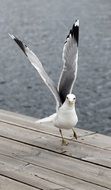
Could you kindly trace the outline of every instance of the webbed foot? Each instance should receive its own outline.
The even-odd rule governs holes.
[[[67,145],[70,143],[68,142],[67,142],[63,137],[62,141],[62,145],[68,146]]]
[[[63,136],[62,131],[60,128],[59,131],[61,135],[62,141],[62,145],[68,146],[66,145],[70,144],[65,140]]]

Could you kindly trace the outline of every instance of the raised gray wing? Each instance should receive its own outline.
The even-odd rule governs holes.
[[[79,31],[79,20],[76,20],[76,21],[69,33],[64,44],[62,57],[63,61],[63,69],[61,74],[60,77],[58,85],[58,89],[61,101],[62,101],[63,104],[65,100],[67,95],[68,94],[72,92],[73,86],[76,79],[77,73],[78,54],[78,49]]]
[[[57,106],[57,107],[60,106],[61,103],[60,100],[59,94],[56,87],[54,83],[49,77],[45,71],[41,63],[38,58],[27,46],[23,44],[23,42],[19,40],[19,39],[14,36],[10,34],[9,34],[11,38],[15,41],[25,54],[29,60],[32,65],[33,65],[40,75],[43,80],[50,90],[54,96],[56,100]]]

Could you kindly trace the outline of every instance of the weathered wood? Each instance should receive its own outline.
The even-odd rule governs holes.
[[[26,116],[20,114],[7,111],[3,110],[0,110],[0,121],[1,121],[16,125],[23,127],[27,129],[31,129],[36,131],[39,132],[46,133],[57,136],[61,136],[60,135],[57,128],[55,128],[52,124],[48,124],[48,126],[44,124],[40,125],[35,125],[35,121],[38,120],[32,117]],[[81,129],[77,128],[75,129],[78,135],[78,141],[80,141],[80,142],[95,146],[102,148],[103,148],[110,150],[111,148],[111,137],[105,136],[106,135],[95,134],[94,132],[88,131]],[[69,139],[73,138],[72,137],[72,131],[68,130],[64,130],[64,136]],[[87,135],[87,139],[86,137]]]
[[[0,160],[2,160],[2,165],[0,162],[0,172],[4,175],[24,183],[28,185],[29,184],[35,187],[37,187],[49,190],[48,188],[49,188],[47,184],[45,184],[45,188],[44,185],[44,179],[46,183],[47,181],[48,182],[52,184],[52,182],[54,183],[54,187],[52,188],[50,188],[50,190],[55,188],[58,189],[60,188],[62,190],[69,190],[69,189],[73,190],[77,189],[75,190],[107,190],[108,188],[103,187],[90,183],[88,183],[83,180],[83,181],[63,174],[54,172],[53,170],[49,170],[45,168],[35,165],[27,163],[22,161],[18,161],[18,160],[4,155],[0,155]],[[58,184],[60,185],[57,185]]]
[[[111,137],[100,134],[93,134],[89,136],[85,136],[85,138],[80,137],[79,141],[83,142],[84,144],[84,142],[91,145],[106,149],[109,149],[110,151],[111,147]]]
[[[40,189],[49,190],[49,189],[52,190],[58,189],[56,190],[63,189],[63,190],[66,189],[62,186],[58,185],[57,184],[52,182],[33,175],[32,172],[27,173],[27,168],[26,170],[24,169],[28,167],[25,167],[30,163],[25,162],[3,155],[0,154],[0,161],[1,159],[0,168],[0,174],[13,179],[24,183],[28,185],[30,185],[34,187],[36,187]],[[69,188],[67,189],[69,190]]]
[[[0,126],[0,135],[5,137],[9,138],[35,146],[54,151],[52,152],[62,153],[65,155],[83,160],[87,160],[87,161],[95,163],[99,165],[102,165],[107,167],[111,167],[111,152],[106,150],[105,150],[95,147],[85,144],[80,143],[75,141],[71,141],[68,146],[61,146],[61,139],[57,137],[51,135],[45,134],[39,132],[31,131],[27,129],[21,128],[17,126],[13,126],[9,124],[3,123],[1,121]]]
[[[111,189],[111,138],[104,135],[96,134],[93,132],[77,129],[76,131],[79,135],[78,141],[71,140],[72,135],[72,131],[67,131],[64,133],[65,137],[69,140],[69,146],[61,146],[61,140],[60,135],[58,131],[52,124],[48,125],[35,125],[35,118],[30,117],[19,114],[14,113],[0,110],[0,169],[2,189],[5,182],[8,184],[11,189],[18,189],[20,184],[21,189],[32,189],[36,188],[46,190],[52,190],[56,189],[69,190],[104,190]]]
[[[17,125],[23,127],[27,129],[31,129],[39,132],[46,133],[57,136],[60,136],[59,130],[51,124],[50,123],[47,125],[43,125],[45,124],[39,125],[35,124],[36,119],[32,117],[27,116],[23,116],[23,115],[7,111],[3,110],[0,110],[0,121],[6,122],[12,124]],[[86,136],[92,134],[94,134],[94,132],[88,131],[81,129],[77,128],[75,129],[77,134],[78,134],[78,137],[81,137]],[[71,139],[73,134],[72,135],[72,130],[64,130],[63,132],[65,137],[69,139]]]
[[[96,184],[100,185],[98,186],[103,186],[108,188],[111,187],[111,180],[110,182],[111,176],[111,171],[110,169],[94,165],[95,164],[86,163],[76,159],[61,155],[62,154],[57,154],[53,152],[50,152],[46,150],[38,148],[33,148],[33,149],[27,145],[28,146],[24,145],[24,152],[23,149],[23,144],[21,144],[21,149],[20,147],[20,143],[15,142],[14,144],[13,141],[8,142],[10,143],[5,143],[9,145],[7,146],[6,144],[4,147],[5,151],[4,153],[8,155],[8,154],[23,161],[25,161],[28,163],[34,164],[54,171],[58,173],[60,173],[89,182]],[[85,174],[84,176],[84,172],[85,170]],[[16,146],[19,145],[19,147]],[[3,152],[3,150],[0,151]],[[12,149],[13,146],[13,151]]]
[[[35,188],[27,185],[19,182],[3,176],[0,176],[0,190],[40,190],[37,188]]]

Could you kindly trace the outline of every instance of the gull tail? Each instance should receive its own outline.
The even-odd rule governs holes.
[[[55,113],[47,117],[40,119],[35,122],[35,124],[42,124],[53,123],[54,120],[57,114]]]

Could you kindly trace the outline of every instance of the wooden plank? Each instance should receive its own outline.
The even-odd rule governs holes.
[[[6,110],[0,109],[0,116],[6,116],[14,118],[20,118],[22,122],[22,119],[24,121],[26,117],[27,119],[28,120],[33,122],[37,120],[38,119],[30,116],[25,115],[15,112],[8,111]]]
[[[33,187],[35,187],[39,189],[50,190],[48,189],[53,190],[57,189],[57,190],[61,189],[65,190],[65,188],[64,187],[47,180],[41,178],[37,176],[36,175],[34,179],[34,177],[32,173],[33,172],[28,173],[27,170],[24,169],[28,167],[25,167],[30,163],[25,162],[3,155],[0,154],[0,174],[6,177],[10,177],[10,178],[18,181],[22,183],[24,183]],[[69,190],[69,188],[67,189]]]
[[[43,187],[44,180],[50,181],[54,183],[55,184],[59,184],[64,186],[66,186],[59,189],[63,190],[67,190],[70,189],[75,190],[73,189],[80,190],[107,190],[107,188],[98,186],[94,184],[88,183],[84,181],[67,176],[59,173],[55,173],[54,171],[50,170],[48,170],[39,166],[31,165],[33,164],[28,164],[24,162],[25,163],[21,164],[25,166],[20,168],[16,169],[16,162],[18,166],[18,160],[13,158],[2,155],[0,155],[0,160],[2,160],[2,165],[0,161],[0,172],[4,175],[16,180],[21,181],[27,184],[29,184],[33,186],[38,187],[38,186],[44,189],[45,190],[45,189],[50,190],[48,189],[47,188],[47,186]],[[52,188],[49,189],[51,190]],[[56,186],[57,188],[57,185]]]
[[[76,159],[61,155],[62,154],[57,154],[53,152],[50,152],[46,150],[38,148],[36,148],[26,145],[21,144],[16,142],[10,141],[11,142],[8,141],[1,151],[2,152],[5,148],[5,154],[13,156],[13,157],[22,160],[20,161],[25,161],[31,164],[32,164],[49,169],[58,173],[64,174],[68,176],[80,179],[86,181],[90,183],[97,184],[98,186],[102,186],[108,188],[110,188],[111,186],[111,169],[110,169],[81,161]],[[23,147],[24,145],[24,149]]]
[[[48,126],[44,124],[45,125],[35,125],[35,121],[38,120],[32,117],[26,116],[20,114],[7,111],[3,110],[0,110],[0,121],[6,122],[8,123],[17,125],[25,128],[34,130],[40,132],[46,133],[57,136],[61,136],[60,135],[57,128],[55,128],[52,124],[48,124]],[[105,136],[106,135],[95,134],[94,132],[88,131],[81,129],[77,128],[75,129],[78,135],[78,140],[83,143],[90,144],[88,145],[96,146],[101,148],[105,148],[106,149],[111,150],[111,137]],[[71,139],[72,137],[72,131],[69,130],[67,131],[64,130],[64,135],[67,139]]]
[[[106,147],[108,148],[106,149],[111,151],[111,147]]]
[[[80,142],[85,143],[95,146],[102,148],[103,148],[111,150],[111,137],[100,134],[93,134],[89,136],[85,136],[85,138],[80,137],[79,141],[82,141]]]
[[[19,182],[3,176],[0,176],[0,190],[40,190],[38,188],[34,188],[25,184]]]
[[[34,130],[40,132],[51,134],[51,135],[60,136],[60,134],[57,128],[55,127],[50,123],[46,125],[39,125],[35,124],[35,122],[37,119],[32,117],[26,116],[20,114],[7,111],[3,110],[0,110],[0,121],[6,122],[12,124],[20,126],[25,128]],[[78,135],[78,137],[81,137],[86,136],[92,134],[94,134],[94,132],[88,131],[82,129],[76,128],[76,132]],[[63,132],[65,137],[69,139],[73,138],[72,137],[72,130],[64,130]]]
[[[65,155],[83,160],[84,160],[108,167],[111,167],[111,152],[106,150],[101,149],[96,147],[90,146],[89,145],[80,143],[75,141],[71,141],[68,146],[61,146],[61,139],[57,137],[46,134],[40,133],[40,132],[38,133],[34,131],[26,130],[28,129],[21,128],[17,126],[13,126],[9,124],[4,123],[0,123],[0,135],[6,137],[22,142],[27,143],[31,145],[39,147],[53,151],[53,152],[62,153]]]
[[[98,186],[94,184],[88,183],[84,181],[77,179],[67,176],[59,174],[58,176],[58,174],[53,176],[52,173],[52,171],[48,173],[48,176],[45,172],[44,168],[43,167],[41,172],[41,169],[33,167],[33,165],[29,165],[27,169],[29,170],[33,170],[33,172],[35,172],[37,176],[39,176],[43,178],[48,179],[54,182],[54,181],[59,183],[59,184],[63,185],[67,188],[68,187],[72,189],[72,190],[76,189],[74,190],[90,190],[88,189],[93,190],[93,189],[95,190],[99,190],[102,189],[100,190],[104,189],[105,190],[106,188]]]

